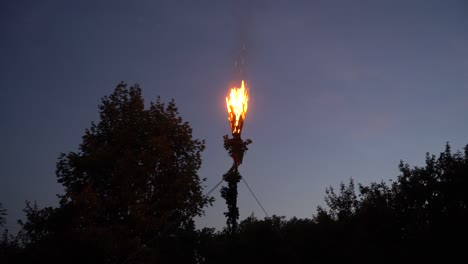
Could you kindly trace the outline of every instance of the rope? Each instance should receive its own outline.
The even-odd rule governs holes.
[[[221,183],[225,180],[224,179],[220,179],[222,180],[216,185],[208,192],[207,192],[206,196],[208,196],[215,190],[216,190],[217,187],[221,184],[223,184]]]
[[[270,217],[258,199],[244,178],[243,176],[242,179],[249,190],[267,217],[270,218]],[[286,238],[284,234],[283,234],[278,226],[274,225],[273,221],[272,224],[274,228],[282,240],[285,240]],[[299,258],[295,249],[293,249],[290,251],[296,260],[297,262],[295,263],[299,263],[301,262],[297,261]]]
[[[182,219],[186,216],[182,215],[169,225],[158,235],[159,234],[156,235],[144,244],[141,246],[136,250],[135,250],[133,254],[130,254],[128,258],[124,260],[121,264],[125,264],[126,263],[138,255],[139,252],[145,247],[150,244],[156,239],[159,237],[157,236],[162,236],[168,232],[174,225],[179,224]],[[206,194],[206,196],[209,196],[212,192],[216,190],[217,186],[218,188],[220,184],[221,185],[224,180],[225,179],[221,179],[221,181],[217,184],[209,191]]]
[[[244,178],[243,176],[242,178],[243,182],[244,182],[248,189],[259,205],[265,214],[269,219],[270,216],[269,215],[264,208],[257,197],[256,196]]]

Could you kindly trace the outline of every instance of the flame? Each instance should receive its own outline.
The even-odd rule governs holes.
[[[245,87],[244,80],[242,80],[240,88],[235,87],[231,89],[228,97],[226,97],[226,101],[228,113],[228,119],[230,123],[232,134],[240,134],[242,130],[243,122],[244,122],[248,106],[248,92]]]

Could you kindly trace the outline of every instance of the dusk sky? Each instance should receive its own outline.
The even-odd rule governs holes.
[[[94,121],[98,121],[98,105],[102,97],[110,94],[120,81],[141,85],[146,104],[160,96],[163,101],[175,100],[182,117],[191,124],[195,138],[207,140],[199,176],[207,178],[205,192],[212,188],[233,163],[224,149],[222,136],[230,132],[224,100],[230,84],[235,82],[234,61],[242,46],[247,46],[246,79],[250,94],[249,108],[242,136],[254,140],[239,169],[269,214],[310,218],[323,203],[325,188],[353,178],[357,183],[396,179],[400,160],[419,166],[423,165],[426,151],[437,155],[449,141],[455,151],[468,144],[468,1],[344,1],[153,1],[50,1],[3,1],[0,5],[0,113],[1,117],[0,200],[9,213],[6,228],[17,231],[16,219],[23,218],[24,200],[37,201],[40,207],[57,205],[62,188],[56,181],[55,164],[61,152],[77,151],[84,131]],[[217,189],[214,193],[216,201],[197,222],[198,227],[224,227],[226,206]],[[241,220],[253,213],[261,219],[265,215],[241,181],[238,199]]]

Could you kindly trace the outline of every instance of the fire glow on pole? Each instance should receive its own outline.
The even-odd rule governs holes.
[[[239,217],[239,211],[237,205],[237,183],[241,180],[241,176],[238,171],[238,166],[242,163],[244,154],[248,149],[247,145],[253,142],[249,139],[245,141],[241,140],[241,135],[248,107],[248,92],[244,80],[242,80],[240,88],[236,87],[232,88],[226,98],[226,102],[228,114],[228,118],[230,125],[233,138],[229,138],[227,134],[224,137],[224,147],[232,158],[233,160],[233,164],[231,168],[222,178],[228,183],[228,187],[222,187],[221,191],[221,195],[226,201],[229,211],[224,213],[227,218],[227,226],[228,230],[231,234],[235,234],[237,231],[237,220]]]
[[[231,147],[227,149],[233,160],[235,166],[239,166],[242,162],[244,153],[247,149],[242,147],[244,146],[241,136],[242,131],[248,107],[248,92],[245,86],[245,81],[242,79],[240,88],[235,87],[230,90],[228,97],[226,97],[226,102],[228,113],[228,118],[230,125],[233,138],[228,140],[227,145]],[[251,140],[246,140],[249,141],[247,145],[251,143]],[[226,137],[225,142],[226,144]]]

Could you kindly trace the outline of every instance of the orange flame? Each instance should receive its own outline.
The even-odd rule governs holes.
[[[246,114],[248,105],[248,92],[244,84],[244,80],[242,80],[240,88],[235,87],[231,89],[228,97],[226,97],[226,101],[228,113],[228,120],[229,118],[232,134],[240,134],[242,130],[243,123],[245,119]]]

